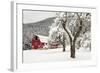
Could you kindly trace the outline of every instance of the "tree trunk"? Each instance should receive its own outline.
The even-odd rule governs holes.
[[[64,53],[66,51],[65,47],[66,47],[65,41],[66,39],[64,35],[63,34],[63,38],[62,40],[60,35],[59,38],[59,39],[61,46],[62,44],[63,50]]]
[[[64,29],[68,35],[70,40],[70,46],[71,56],[69,57],[75,58],[75,43],[72,38],[71,35],[65,27],[66,27],[65,24],[67,23],[63,23],[62,25]],[[63,48],[63,50],[64,50],[64,49]]]
[[[65,49],[66,46],[65,41],[65,39],[66,39],[64,35],[63,36],[63,43],[62,44],[63,48],[63,52],[67,51]]]
[[[75,58],[75,42],[73,41],[70,45],[70,50],[71,52],[70,57]]]
[[[70,40],[70,46],[71,56],[69,57],[74,58],[75,58],[75,39],[73,40],[71,36],[65,27],[63,26],[64,29],[68,35]]]
[[[67,51],[65,49],[65,43],[63,46],[63,52]]]

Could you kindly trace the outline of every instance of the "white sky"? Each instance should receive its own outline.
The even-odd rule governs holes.
[[[33,11],[25,10],[27,11],[23,11],[23,23],[30,23],[40,21],[47,18],[52,17],[54,17],[56,13],[57,12],[52,12],[40,11]]]

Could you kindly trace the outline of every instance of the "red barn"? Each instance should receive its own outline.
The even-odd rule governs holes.
[[[34,49],[43,48],[44,44],[44,42],[41,42],[38,36],[35,36],[32,40],[32,49]]]

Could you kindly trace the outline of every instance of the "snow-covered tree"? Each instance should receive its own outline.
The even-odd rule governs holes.
[[[78,49],[81,47],[86,47],[84,48],[89,47],[91,50],[91,39],[90,35],[91,29],[91,14],[89,13],[83,13],[79,12],[81,13],[73,12],[59,12],[56,17],[55,22],[56,23],[52,24],[49,35],[49,44],[50,42],[50,41],[54,41],[58,39],[63,46],[63,51],[65,47],[65,38],[66,40],[65,36],[68,36],[69,38],[70,47],[71,55],[72,58],[75,58],[75,51],[76,47]],[[58,38],[59,37],[61,38]]]
[[[86,39],[87,38],[87,40],[91,37],[89,36],[88,38],[85,36],[86,33],[89,32],[87,35],[89,35],[90,32],[90,27],[89,28],[90,24],[90,20],[89,22],[90,18],[88,17],[90,17],[90,13],[72,13],[74,14],[69,23],[69,24],[67,23],[69,18],[67,16],[68,13],[64,13],[62,17],[62,22],[64,22],[62,24],[64,29],[69,36],[70,40],[70,44],[71,56],[73,58],[75,58],[75,51],[76,45],[80,47],[84,44],[80,42],[82,42],[81,38],[82,40],[83,38],[83,42],[85,38]],[[80,38],[80,40],[79,44],[75,44],[77,43],[77,40],[79,40]],[[66,20],[64,19],[63,18],[66,18]],[[73,23],[72,22],[73,20],[74,22]],[[72,25],[71,26],[71,22],[72,24]],[[69,28],[66,28],[67,27]]]
[[[58,14],[57,12],[56,17],[53,24],[50,26],[49,36],[48,43],[49,48],[52,48],[52,45],[62,45],[63,49],[63,51],[65,51],[66,41],[66,37],[65,32],[62,26],[62,23],[60,19],[59,12]],[[55,46],[54,48],[56,48]]]

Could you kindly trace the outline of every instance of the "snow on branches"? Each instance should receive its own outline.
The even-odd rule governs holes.
[[[65,41],[67,36],[68,38],[69,36],[69,40],[68,42],[70,43],[71,53],[71,57],[74,58],[75,58],[75,49],[77,48],[79,49],[81,47],[85,47],[83,46],[84,44],[86,49],[86,46],[90,48],[91,48],[90,43],[91,45],[90,39],[91,41],[90,37],[91,29],[91,14],[89,13],[83,13],[79,12],[81,13],[73,12],[58,12],[57,14],[56,12],[56,17],[53,24],[52,24],[50,28],[49,35],[48,43],[51,44],[55,42],[55,43],[62,44],[63,46],[63,50],[65,49],[66,45]],[[84,43],[85,42],[87,43]]]

